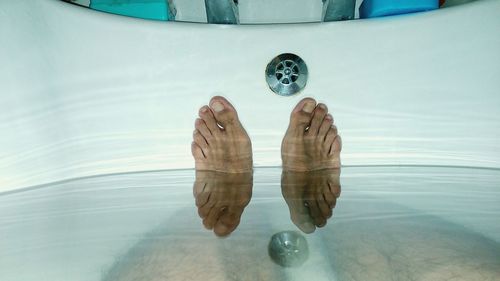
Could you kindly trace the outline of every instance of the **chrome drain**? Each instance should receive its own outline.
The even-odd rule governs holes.
[[[279,95],[286,96],[291,96],[301,91],[306,86],[308,74],[307,66],[301,58],[294,54],[286,53],[287,54],[282,54],[273,59],[268,65],[266,69],[266,79],[268,84],[272,91]]]

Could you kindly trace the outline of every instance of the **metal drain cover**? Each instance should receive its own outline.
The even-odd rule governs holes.
[[[266,69],[266,79],[268,84],[272,91],[279,95],[286,96],[290,96],[295,94],[302,90],[306,86],[308,75],[307,67],[304,61],[297,55],[289,53],[285,53],[278,56],[269,63]]]

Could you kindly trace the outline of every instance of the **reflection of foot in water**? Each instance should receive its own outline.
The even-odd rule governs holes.
[[[195,164],[196,170],[207,170],[234,173],[252,171],[252,151],[250,138],[241,124],[238,118],[235,108],[223,97],[217,96],[211,99],[210,106],[204,106],[200,108],[199,113],[200,118],[196,119],[195,124],[195,129],[193,133],[192,153],[195,159]]]
[[[282,143],[282,161],[284,170],[303,171],[307,171],[323,169],[331,169],[340,168],[341,137],[337,134],[337,129],[334,123],[332,115],[328,113],[328,109],[325,105],[320,103],[316,107],[316,100],[309,98],[305,98],[298,103],[291,113],[290,123]]]
[[[209,171],[197,171],[193,191],[195,197],[199,215],[203,220],[203,225],[208,229],[213,229],[214,233],[219,236],[226,236],[233,232],[240,223],[240,219],[244,209],[250,201],[252,192],[253,180],[253,176],[251,172],[247,173],[225,173]]]
[[[282,188],[282,193],[289,208],[291,219],[295,225],[305,233],[311,233],[315,231],[316,227],[321,227],[325,226],[327,221],[332,215],[332,209],[335,207],[337,198],[340,196],[340,183],[339,179],[340,173],[340,169],[328,169],[308,172],[301,172],[283,171],[281,184]]]
[[[336,218],[316,235],[306,237],[309,243],[309,260],[301,267],[292,270],[276,266],[268,256],[267,245],[275,230],[272,223],[281,217],[272,211],[281,206],[277,201],[270,201],[268,206],[259,209],[259,213],[249,214],[251,220],[230,239],[211,239],[204,234],[193,230],[186,224],[194,219],[189,211],[180,208],[162,224],[148,232],[122,255],[118,255],[108,269],[103,272],[102,281],[166,280],[205,280],[209,281],[260,280],[284,281],[289,280],[307,280],[322,281],[331,280],[354,281],[362,280],[377,281],[397,280],[430,281],[500,281],[500,244],[466,227],[420,211],[396,204],[391,200],[385,200],[383,196],[372,196],[373,192],[380,191],[382,186],[394,187],[395,181],[391,174],[384,182],[366,177],[367,186],[345,195],[350,200],[343,200],[342,205],[335,208]],[[423,193],[405,189],[395,195],[407,194],[410,201],[415,196],[425,199],[433,196],[443,200],[443,214],[453,216],[467,213],[456,209],[468,207],[459,203],[467,203],[483,197],[468,197],[463,201],[449,205],[451,198],[438,190],[434,193]],[[495,224],[494,215],[481,210],[469,210],[472,218],[476,218],[488,224]],[[124,241],[134,242],[138,237],[132,227],[133,235],[123,235]],[[178,204],[177,199],[169,196],[171,189],[165,189],[168,204]],[[458,179],[473,190],[478,187],[465,177]],[[393,196],[393,192],[387,192],[388,199]],[[271,182],[267,186],[272,189],[275,183]],[[362,185],[363,181],[350,184]],[[381,190],[393,191],[389,188]]]

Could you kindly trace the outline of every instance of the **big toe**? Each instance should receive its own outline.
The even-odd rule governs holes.
[[[236,110],[232,104],[228,100],[220,96],[216,96],[211,99],[210,103],[210,107],[213,113],[218,124],[222,126],[225,129],[230,129],[234,125],[239,125],[238,117]]]
[[[222,237],[226,236],[232,233],[238,226],[239,224],[243,210],[244,209],[240,208],[231,207],[223,213],[214,227],[214,232],[217,236]]]
[[[289,206],[290,213],[290,217],[293,223],[302,231],[307,234],[314,232],[316,228],[309,214],[309,213],[302,200],[294,199]]]
[[[292,111],[290,118],[290,128],[298,128],[303,131],[310,123],[312,119],[313,113],[316,106],[316,101],[311,98],[305,98],[300,101]]]
[[[326,105],[322,103],[320,103],[315,109],[313,115],[310,126],[308,130],[308,133],[315,136],[319,133],[321,127],[325,117],[328,113],[328,109]]]
[[[297,227],[303,232],[307,234],[309,234],[315,232],[316,228],[311,219],[309,216],[305,216],[301,218],[296,218],[292,219],[292,220]]]

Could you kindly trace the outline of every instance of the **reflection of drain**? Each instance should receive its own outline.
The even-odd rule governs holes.
[[[284,267],[298,267],[305,263],[309,256],[309,251],[308,244],[305,238],[300,234],[296,232],[292,231],[285,231],[274,234],[271,239],[268,246],[268,251],[271,258],[275,263]]]
[[[303,89],[306,85],[308,73],[307,66],[301,58],[293,54],[281,54],[269,63],[266,70],[266,79],[271,90],[279,95],[288,96],[295,94]]]

